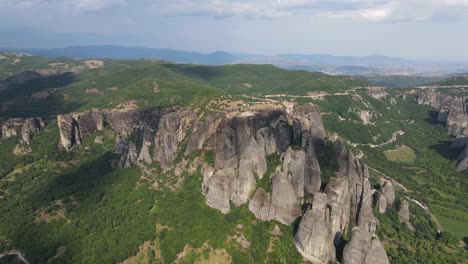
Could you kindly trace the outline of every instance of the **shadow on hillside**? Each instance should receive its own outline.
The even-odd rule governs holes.
[[[4,88],[0,92],[0,120],[17,117],[24,117],[39,116],[47,118],[52,115],[60,113],[72,112],[80,107],[80,104],[69,103],[65,102],[63,94],[57,93],[57,90],[52,89],[62,88],[78,81],[76,74],[72,73],[65,73],[48,76],[41,76],[36,73],[24,72],[8,78],[0,83]],[[39,92],[44,91],[43,94]]]
[[[30,210],[29,219],[23,219],[17,225],[11,235],[13,241],[15,241],[15,247],[20,249],[25,253],[28,260],[32,263],[46,263],[48,259],[55,255],[57,248],[61,246],[75,246],[79,251],[80,243],[84,237],[98,231],[98,225],[99,219],[90,222],[90,217],[93,218],[92,211],[92,206],[106,206],[104,205],[97,205],[105,198],[107,186],[113,186],[118,178],[111,173],[115,170],[111,168],[108,163],[114,156],[110,151],[90,161],[83,161],[79,166],[51,179],[49,183],[40,188],[23,201]],[[38,209],[45,208],[53,202],[71,196],[80,203],[80,208],[68,215],[68,218],[73,219],[72,223],[67,223],[63,220],[56,220],[50,223],[38,222],[34,221],[35,215]],[[107,214],[101,220],[108,224],[111,220]]]
[[[208,80],[214,78],[223,76],[223,73],[221,69],[217,67],[213,66],[197,65],[188,65],[190,64],[183,65],[168,63],[170,64],[164,64],[164,67],[171,69],[173,71],[181,73],[193,77],[200,78],[206,80]]]
[[[438,112],[436,111],[428,111],[428,113],[429,117],[425,119],[425,121],[431,124],[437,125],[438,124],[443,124],[443,122],[439,122],[438,119]]]
[[[438,144],[428,147],[432,150],[434,150],[445,158],[451,160],[456,160],[457,158],[460,154],[463,149],[464,148],[451,148],[450,145],[453,142],[449,141],[439,141]]]
[[[64,87],[78,81],[76,74],[69,72],[47,76],[42,76],[36,73],[28,71],[29,72],[23,72],[7,79],[1,82],[4,88],[3,88],[1,93],[2,97],[2,102],[5,98],[10,100],[16,97],[29,97],[33,93],[35,93],[45,89],[58,88]]]

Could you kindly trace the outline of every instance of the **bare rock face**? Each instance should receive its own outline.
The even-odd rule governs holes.
[[[219,170],[215,172],[214,168],[210,167],[210,166],[206,164],[202,167],[201,171],[203,175],[203,179],[202,192],[205,196],[207,205],[213,208],[218,209],[221,213],[225,214],[230,211],[230,193],[229,182],[226,176],[222,170]]]
[[[216,114],[211,114],[202,120],[200,119],[196,120],[192,130],[192,134],[189,140],[185,154],[185,155],[189,155],[197,151],[202,150],[205,145],[210,149],[212,149],[214,145],[214,141],[215,137],[214,136],[223,118],[223,115],[214,113]]]
[[[312,137],[315,148],[319,147],[319,145],[324,139],[326,134],[321,117],[320,110],[317,106],[311,103],[307,103],[309,104],[300,105],[294,108],[294,116],[298,121],[300,125],[302,132],[309,132],[310,136]]]
[[[391,97],[390,100],[390,105],[396,105],[397,103],[396,98],[395,97]]]
[[[61,140],[61,144],[64,149],[68,151],[76,144],[81,144],[83,138],[88,136],[98,130],[102,130],[104,125],[104,116],[102,112],[92,111],[90,112],[76,113],[61,115],[57,115],[58,126],[60,130]]]
[[[266,192],[263,188],[258,188],[254,195],[250,198],[248,209],[256,216],[256,218],[266,221],[271,220],[270,216],[271,198],[271,194]]]
[[[369,87],[367,90],[367,94],[372,97],[379,100],[386,97],[388,94],[384,87]]]
[[[446,129],[449,135],[457,137],[461,135],[464,136],[468,136],[468,123],[467,104],[468,98],[462,97],[453,97],[449,95],[440,93],[433,89],[426,89],[419,91],[416,98],[416,103],[421,104],[430,105],[438,110],[438,121],[442,122],[446,122]]]
[[[26,144],[30,144],[31,141],[33,137],[33,135],[39,132],[41,128],[45,126],[45,124],[42,118],[35,117],[35,118],[27,118],[21,128],[21,135],[23,140]]]
[[[443,98],[440,104],[438,116],[438,121],[441,122],[447,122],[448,118],[448,114],[449,114],[452,103],[454,98],[451,96],[447,96]]]
[[[467,104],[467,99],[463,98],[459,98],[455,97],[451,103],[449,112],[448,114],[446,128],[449,135],[453,136],[462,135],[466,135],[468,131],[464,132],[468,126]]]
[[[296,218],[300,216],[301,210],[301,200],[304,195],[304,169],[305,153],[301,150],[293,150],[292,148],[288,148],[287,152],[283,156],[283,160],[282,169],[277,172],[271,179],[271,184],[272,192],[267,194],[263,188],[259,188],[251,198],[249,204],[249,208],[257,218],[264,220],[276,220],[284,224],[291,224]]]
[[[317,153],[314,146],[316,144],[319,148],[320,141],[316,141],[315,142],[314,138],[309,132],[305,131],[306,132],[302,132],[302,142],[301,146],[305,153],[305,159],[304,163],[305,167],[304,176],[304,186],[307,192],[312,194],[317,193],[320,189],[322,181],[321,180],[321,172],[316,153]]]
[[[176,158],[180,144],[181,144],[197,116],[198,115],[189,108],[184,108],[174,112],[163,115],[159,122],[158,129],[155,136],[154,160],[158,162],[163,170],[166,171],[173,167],[173,163]]]
[[[272,111],[270,112],[261,112],[251,116],[243,117],[224,118],[220,123],[214,136],[215,140],[214,148],[215,154],[215,172],[209,181],[204,181],[208,184],[215,183],[219,186],[227,186],[223,190],[229,192],[229,198],[236,206],[246,203],[251,193],[255,190],[256,180],[261,179],[266,170],[266,155],[270,152],[276,152],[287,145],[291,144],[291,138],[285,142],[278,139],[278,135],[282,133],[283,138],[286,131],[290,138],[289,129],[285,129],[285,121],[287,117],[283,111]],[[211,192],[213,188],[209,187],[207,192]],[[207,197],[212,194],[206,193]],[[272,146],[276,147],[272,150]],[[215,181],[213,177],[217,178]],[[281,147],[277,144],[280,143]]]
[[[401,200],[398,209],[398,213],[402,221],[409,221],[410,219],[409,205],[408,201],[404,200]]]
[[[113,153],[117,154],[120,156],[119,160],[115,161],[112,162],[112,167],[117,168],[129,168],[137,164],[137,152],[136,145],[132,142],[122,137],[118,136],[116,139],[116,145],[114,149]]]
[[[373,198],[373,194],[369,180],[369,174],[367,165],[361,165],[354,157],[352,151],[347,151],[344,145],[338,142],[337,147],[337,153],[340,170],[335,177],[330,179],[325,189],[325,193],[315,193],[312,210],[314,211],[316,200],[320,201],[320,214],[326,221],[318,220],[310,221],[308,216],[309,212],[306,213],[300,223],[296,236],[296,244],[299,250],[305,258],[315,263],[323,263],[328,261],[332,261],[336,258],[334,250],[316,251],[310,249],[313,248],[330,249],[329,242],[333,247],[338,247],[342,242],[342,234],[346,232],[350,225],[355,225],[360,229],[364,230],[370,234],[374,234],[379,223],[377,218],[373,214],[372,210]],[[307,222],[307,220],[316,224],[325,223],[320,229],[325,233],[316,234]],[[320,255],[324,252],[329,252],[325,255]],[[308,235],[305,239],[304,234]]]
[[[359,227],[354,227],[352,231],[351,239],[346,245],[343,251],[343,255],[342,264],[389,264],[388,258],[384,248],[380,241],[376,235],[363,228]]]
[[[386,212],[387,206],[387,201],[385,195],[379,192],[376,192],[374,195],[375,202],[380,214],[384,214]]]
[[[359,116],[363,123],[364,124],[366,125],[371,123],[371,115],[369,111],[367,110],[360,110],[359,112]]]
[[[335,246],[339,243],[341,239],[343,234],[347,232],[349,226],[350,210],[350,199],[351,195],[349,191],[349,183],[348,178],[341,174],[339,174],[335,177],[330,179],[325,188],[325,192],[328,198],[328,205],[330,209],[330,227],[334,238]]]
[[[393,206],[395,199],[395,190],[393,185],[391,181],[385,181],[382,191],[383,196],[384,196],[388,206]]]
[[[287,173],[283,172],[278,172],[272,179],[272,195],[270,211],[270,219],[275,219],[284,224],[291,224],[296,218],[300,216],[301,212],[301,199],[295,191],[294,185],[288,177]]]
[[[152,164],[153,160],[150,151],[152,148],[154,141],[154,137],[152,132],[148,129],[147,128],[144,132],[143,138],[143,142],[141,150],[138,158],[139,164],[145,163],[148,165]]]
[[[103,113],[97,112],[83,112],[85,113],[75,114],[74,113],[73,117],[76,121],[79,129],[80,135],[81,137],[85,137],[90,135],[96,131],[98,130],[102,130],[104,125],[103,124],[104,120]]]
[[[63,115],[58,115],[57,118],[58,125],[60,132],[61,142],[61,146],[67,151],[71,149],[73,145],[82,143],[81,142],[81,137],[79,133],[78,125],[75,119],[70,114],[67,114]]]
[[[468,169],[468,144],[467,144],[464,149],[460,154],[458,158],[458,162],[455,169],[456,169],[457,172],[461,172],[467,169]]]
[[[192,153],[201,149],[213,149],[215,154],[215,160],[214,172],[208,177],[204,177],[205,195],[210,206],[216,204],[225,211],[226,205],[229,209],[229,200],[237,207],[248,202],[254,192],[253,201],[249,204],[251,211],[261,219],[275,219],[284,223],[290,223],[300,215],[300,202],[304,194],[304,190],[310,193],[319,192],[321,183],[321,175],[314,145],[322,142],[325,134],[318,109],[314,104],[307,104],[296,108],[291,115],[284,110],[272,109],[240,116],[225,115],[217,114],[207,117],[204,121],[196,120],[186,153]],[[255,193],[257,181],[263,178],[267,168],[267,157],[275,152],[281,154],[283,171],[278,172],[270,178],[272,193],[267,193],[263,190],[259,190]],[[214,199],[214,193],[220,195],[219,199]],[[227,202],[225,197],[229,197]]]
[[[327,206],[327,195],[323,193],[318,193],[314,195],[312,207],[304,215],[299,225],[298,230],[295,235],[295,243],[298,250],[306,259],[315,263],[324,263],[333,262],[335,259],[334,235],[332,232],[330,224],[330,210]]]
[[[34,117],[25,119],[21,118],[12,118],[7,120],[1,124],[1,131],[2,139],[6,139],[11,137],[15,137],[21,134],[21,138],[23,142],[27,144],[31,143],[31,140],[34,134],[38,133],[45,124],[43,119],[39,117]]]
[[[6,139],[8,138],[17,136],[21,134],[21,138],[25,144],[30,144],[33,135],[39,132],[41,128],[45,126],[43,119],[39,117],[34,117],[25,119],[21,118],[15,118],[7,120],[1,124],[1,131],[2,139]]]
[[[174,106],[167,108],[132,109],[96,111],[96,110],[86,112],[61,115],[57,115],[58,125],[60,130],[62,147],[68,151],[76,144],[81,144],[82,140],[96,131],[104,129],[104,123],[106,123],[115,131],[120,135],[126,138],[131,136],[140,137],[146,127],[153,132],[158,128],[160,118],[167,113],[177,110]]]
[[[419,90],[415,101],[419,104],[423,104],[430,105],[438,110],[438,122],[446,122],[446,127],[447,133],[452,136],[457,138],[452,142],[451,147],[458,148],[467,146],[468,140],[466,139],[468,136],[468,98],[464,97],[453,97],[449,95],[440,93],[433,89]],[[456,171],[460,172],[468,169],[468,150],[465,148],[458,158],[459,161],[456,167]]]
[[[398,208],[398,214],[400,218],[401,223],[403,223],[410,231],[415,232],[416,230],[412,225],[410,222],[410,217],[409,202],[406,200],[400,200],[400,202]]]
[[[112,129],[121,135],[127,137],[131,135],[140,135],[140,133],[144,131],[145,128],[151,128],[151,130],[156,131],[158,128],[161,117],[168,113],[170,113],[179,109],[175,107],[170,107],[168,108],[159,108],[137,109],[133,109],[113,110],[104,112],[105,120],[109,125]]]

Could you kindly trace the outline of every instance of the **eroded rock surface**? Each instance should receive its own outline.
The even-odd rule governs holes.
[[[346,264],[388,264],[389,262],[387,255],[384,248],[382,244],[376,235],[370,232],[364,228],[358,227],[353,228],[350,241],[347,243],[343,251],[343,258],[341,263]]]
[[[435,108],[438,112],[438,116],[437,118],[439,122],[445,122],[447,133],[451,136],[456,137],[451,146],[456,148],[460,148],[466,146],[468,141],[464,138],[468,137],[468,97],[459,97],[441,93],[436,91],[435,89],[423,89],[418,91],[416,98],[416,102],[419,104],[429,105]],[[460,172],[468,169],[468,152],[466,148],[460,155],[458,159],[459,161],[456,167],[456,171]]]
[[[347,232],[349,226],[353,225],[373,235],[379,222],[372,212],[373,194],[370,183],[368,179],[369,175],[367,165],[361,165],[354,157],[352,151],[347,151],[342,143],[338,143],[337,150],[338,161],[340,165],[340,170],[335,177],[330,179],[325,189],[325,193],[315,193],[311,211],[320,211],[313,213],[306,212],[298,228],[295,238],[299,250],[305,258],[315,263],[326,263],[337,258],[334,250],[329,250],[330,244],[335,247],[339,245],[342,241],[342,234]],[[315,234],[311,225],[308,221],[323,224],[319,229],[326,233]],[[326,221],[318,220],[311,221],[310,214],[323,216]],[[317,206],[314,204],[319,201]]]
[[[330,208],[327,207],[328,199],[326,193],[318,193],[314,195],[312,207],[304,215],[300,223],[298,230],[295,235],[295,243],[298,250],[306,259],[315,263],[326,263],[333,262],[335,259],[334,235],[331,228],[330,212]]]
[[[30,144],[34,134],[38,133],[45,124],[42,118],[38,117],[31,118],[26,118],[28,119],[18,118],[8,119],[1,124],[1,128],[0,132],[3,139],[7,139],[13,137],[21,135],[22,141],[27,144]]]

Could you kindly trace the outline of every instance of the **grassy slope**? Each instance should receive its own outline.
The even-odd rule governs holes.
[[[458,76],[452,77],[447,79],[432,83],[431,85],[440,85],[444,86],[457,85],[468,85],[468,75],[464,75],[462,76]]]
[[[0,103],[8,103],[8,109],[0,113],[0,120],[10,117],[25,117],[33,115],[49,116],[74,111],[81,111],[93,108],[114,108],[124,101],[134,100],[141,107],[148,106],[189,105],[193,102],[204,103],[206,98],[228,93],[238,95],[244,94],[257,95],[273,93],[300,94],[319,90],[336,91],[354,87],[368,85],[367,82],[348,77],[332,76],[319,73],[313,73],[302,71],[288,71],[269,65],[231,65],[214,67],[176,64],[159,61],[141,60],[130,61],[106,60],[104,68],[87,70],[79,74],[66,73],[17,85],[4,92],[0,92]],[[53,95],[46,100],[34,100],[30,98],[30,94],[43,90],[53,90]],[[86,91],[93,88],[102,94],[88,93]],[[155,81],[159,87],[158,94],[153,91]],[[36,64],[30,63],[31,69],[38,68]],[[251,84],[253,88],[246,88],[245,83]],[[65,58],[60,62],[69,62]],[[109,88],[119,88],[113,90]]]

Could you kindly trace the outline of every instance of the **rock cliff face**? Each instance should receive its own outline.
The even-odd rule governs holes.
[[[363,228],[359,227],[355,227],[352,231],[351,238],[347,245],[345,247],[343,251],[343,259],[341,263],[346,264],[388,264],[389,261],[383,246],[380,241],[376,236],[376,235]]]
[[[207,205],[227,214],[233,205],[238,206],[248,203],[249,210],[260,220],[275,220],[285,224],[291,224],[301,217],[294,239],[298,250],[307,259],[315,263],[336,261],[344,242],[341,236],[354,226],[353,234],[341,261],[345,263],[388,263],[388,259],[375,233],[378,222],[372,211],[373,197],[367,165],[361,164],[355,159],[352,151],[346,149],[344,143],[338,141],[336,157],[340,168],[336,175],[329,180],[322,192],[321,172],[317,156],[324,145],[325,134],[318,107],[312,104],[305,104],[289,110],[273,109],[238,114],[217,112],[205,116],[189,108],[161,108],[138,110],[95,111],[57,116],[61,137],[61,144],[67,151],[82,143],[83,138],[107,127],[116,135],[115,153],[119,158],[110,162],[114,168],[143,167],[156,161],[163,171],[172,171],[180,178],[187,163],[184,159],[176,166],[179,155],[191,155],[200,151],[204,152],[197,162],[203,176],[202,190]],[[381,196],[385,206],[393,204],[394,196],[393,186],[385,183]],[[268,161],[272,154],[280,159],[277,168],[268,168]],[[213,160],[206,160],[207,152],[213,152]],[[137,148],[138,139],[142,141],[141,148]],[[201,160],[205,154],[205,163]],[[303,205],[307,205],[303,213]]]
[[[448,134],[456,138],[452,145],[454,147],[462,147],[467,145],[468,140],[463,139],[468,136],[468,98],[464,97],[456,97],[438,92],[434,89],[424,89],[417,92],[416,101],[419,104],[429,105],[437,109],[438,113],[438,122],[446,122],[446,129]],[[456,171],[460,172],[468,169],[468,151],[465,149],[461,154],[459,158],[459,162],[456,167]]]
[[[172,168],[175,159],[180,145],[185,138],[197,116],[198,115],[189,108],[185,108],[180,110],[166,114],[161,117],[155,137],[154,152],[154,160],[158,162],[163,170],[166,171]]]
[[[177,108],[155,108],[151,109],[139,109],[100,111],[95,110],[88,112],[66,114],[57,116],[58,125],[60,130],[61,140],[61,146],[68,151],[75,145],[80,145],[83,139],[98,130],[102,130],[106,124],[120,135],[126,138],[132,136],[140,137],[146,129],[150,131],[156,131],[159,124],[159,120],[164,114],[175,111]]]
[[[369,234],[369,240],[378,240],[374,234],[379,221],[372,213],[373,196],[370,184],[368,178],[369,176],[366,164],[362,165],[354,158],[352,151],[347,152],[343,145],[338,145],[338,160],[340,164],[340,171],[334,178],[330,179],[325,189],[325,193],[318,193],[314,195],[312,207],[307,210],[300,223],[295,237],[296,245],[298,249],[305,258],[315,263],[325,263],[335,260],[337,255],[335,249],[342,241],[342,234],[347,232],[349,226],[354,226],[358,229]],[[343,255],[342,263],[365,263],[363,262],[354,262],[352,254]],[[356,247],[360,246],[360,242],[356,242],[347,246],[349,251],[359,250]],[[386,259],[386,255],[379,241],[377,250],[383,250]],[[375,262],[378,263],[388,263],[388,259],[387,262]],[[371,252],[368,254],[375,254],[375,252]],[[357,237],[354,241],[359,240]]]
[[[30,144],[34,134],[38,133],[41,128],[45,126],[43,119],[39,117],[35,117],[33,118],[29,118],[25,119],[21,118],[8,119],[1,124],[1,128],[0,132],[3,140],[8,138],[13,137],[20,135],[23,142],[27,144]]]
[[[301,220],[298,230],[295,235],[296,246],[299,251],[306,259],[315,263],[327,263],[335,261],[334,235],[331,226],[331,218],[330,220],[331,210],[328,206],[328,199],[326,193],[318,193],[314,195],[312,207],[304,215]]]
[[[271,193],[267,193],[263,188],[258,188],[250,200],[249,204],[249,208],[257,218],[264,220],[277,220],[282,223],[289,224],[293,222],[296,218],[300,216],[301,210],[301,200],[304,196],[304,172],[305,152],[301,150],[294,150],[289,147],[283,157],[283,162],[282,166],[271,179]]]
[[[319,146],[323,140],[325,134],[318,109],[315,105],[308,104],[297,107],[292,115],[283,110],[274,109],[240,116],[209,116],[203,122],[197,121],[194,126],[193,136],[190,140],[187,150],[188,154],[201,149],[212,149],[215,155],[214,168],[205,169],[203,183],[207,204],[224,212],[228,212],[230,201],[237,206],[247,203],[252,193],[253,196],[249,204],[250,210],[261,219],[268,220],[275,219],[284,223],[289,224],[300,215],[300,202],[304,195],[304,190],[309,193],[314,193],[320,190],[321,182],[320,169],[315,151],[315,146]],[[271,183],[271,192],[267,193],[263,188],[256,191],[256,183],[263,178],[267,170],[267,157],[274,153],[280,153],[282,161],[281,170],[272,175],[268,175]]]

